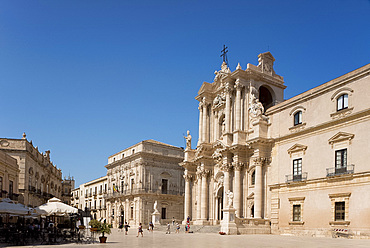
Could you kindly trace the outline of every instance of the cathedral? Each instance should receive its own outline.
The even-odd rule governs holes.
[[[185,188],[184,213],[184,223],[190,217],[193,225],[220,225],[222,230],[229,234],[241,234],[264,233],[321,236],[330,236],[335,232],[358,237],[370,235],[370,193],[370,166],[366,165],[370,158],[370,131],[370,64],[341,76],[289,99],[284,99],[284,91],[286,87],[283,77],[277,74],[274,69],[275,59],[270,52],[259,54],[257,66],[250,64],[244,70],[239,64],[233,72],[224,61],[220,70],[215,72],[213,83],[203,83],[195,99],[199,101],[199,137],[196,149],[192,149],[188,137],[184,160],[179,164],[184,168]]]

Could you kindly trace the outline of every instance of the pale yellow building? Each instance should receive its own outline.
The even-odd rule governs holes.
[[[1,151],[0,152],[0,198],[9,198],[12,200],[18,201],[18,187],[19,171],[18,167],[17,160],[13,158],[5,153]],[[4,141],[0,141],[0,145],[1,145],[5,142]]]
[[[156,207],[160,214],[160,223],[164,224],[171,221],[173,217],[178,221],[183,220],[183,202],[184,198],[183,194],[184,186],[183,169],[178,164],[184,159],[184,149],[152,140],[146,140],[136,144],[113,155],[108,158],[107,170],[108,184],[108,190],[104,197],[107,204],[107,221],[117,228],[120,223],[128,222],[132,227],[142,223],[146,225],[152,220],[155,202],[157,202]]]
[[[72,190],[72,196],[71,205],[79,209],[90,212],[92,218],[95,219],[101,220],[106,218],[106,204],[105,200],[103,196],[107,191],[107,176],[104,176],[97,179],[82,184],[77,188]]]
[[[236,218],[230,233],[293,233],[298,235],[329,236],[336,230],[356,237],[370,235],[369,209],[370,199],[366,193],[370,186],[370,168],[366,162],[369,158],[370,118],[370,64],[353,71],[290,99],[284,100],[285,79],[274,72],[274,57],[268,52],[259,55],[259,65],[248,64],[245,70],[239,64],[234,72],[224,62],[212,83],[203,83],[196,98],[199,102],[199,139],[196,149],[186,148],[185,158],[181,165],[185,170],[185,196],[184,219],[191,215],[192,223],[200,225],[217,225],[225,223],[223,216],[225,209],[233,209]]]
[[[19,202],[27,206],[34,207],[41,205],[51,198],[56,197],[61,199],[62,195],[62,171],[54,165],[50,159],[50,151],[45,151],[45,153],[40,153],[37,146],[33,146],[32,141],[28,141],[26,138],[26,134],[23,134],[23,138],[21,139],[0,138],[0,150],[17,160],[19,170],[18,187],[20,194],[18,198]]]

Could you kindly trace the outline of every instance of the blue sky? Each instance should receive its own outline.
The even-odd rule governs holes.
[[[370,0],[304,1],[191,1],[160,0],[156,1],[77,0],[49,1],[2,1],[0,3],[0,69],[1,103],[0,137],[21,138],[24,131],[27,136],[40,151],[51,150],[51,159],[62,171],[64,176],[75,176],[77,185],[104,175],[106,171],[107,157],[142,140],[153,139],[177,146],[185,146],[183,136],[189,128],[193,137],[193,147],[198,137],[198,104],[194,98],[203,81],[212,82],[214,71],[219,69],[222,62],[220,51],[225,43],[229,47],[228,60],[232,71],[239,61],[244,70],[247,63],[258,64],[257,55],[268,50],[275,56],[275,71],[284,77],[286,85],[285,98],[289,98],[362,66],[370,62]]]

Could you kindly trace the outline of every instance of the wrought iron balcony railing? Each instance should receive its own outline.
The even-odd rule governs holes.
[[[301,173],[303,174],[293,175],[295,174],[287,175],[286,176],[286,183],[294,182],[298,182],[307,180],[307,177],[308,173],[306,172]]]
[[[327,177],[338,176],[336,175],[353,174],[354,172],[354,164],[353,164],[342,167],[337,167],[327,168]]]
[[[184,194],[184,190],[183,189],[175,190],[169,190],[155,189],[141,188],[139,189],[134,189],[122,190],[104,195],[105,198],[113,198],[127,195],[142,194],[146,193],[149,194],[157,194],[176,195],[182,195]]]

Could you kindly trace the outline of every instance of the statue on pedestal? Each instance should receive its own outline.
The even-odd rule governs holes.
[[[191,150],[191,143],[192,135],[191,137],[190,132],[191,131],[187,130],[187,136],[184,136],[184,137],[186,141],[186,149],[184,150]]]
[[[228,206],[229,208],[233,207],[233,191],[232,193],[229,189],[227,193],[228,199]]]

